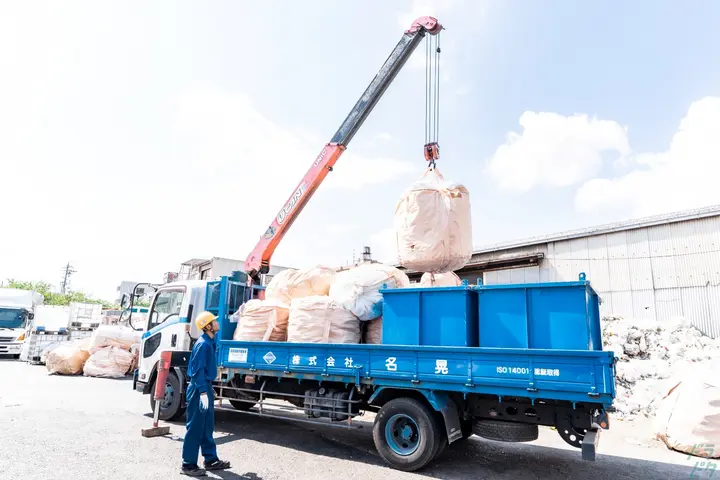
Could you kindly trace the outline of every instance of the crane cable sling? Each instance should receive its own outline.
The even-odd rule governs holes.
[[[440,73],[440,55],[441,51],[440,42],[440,33],[436,35],[430,35],[426,37],[426,87],[425,110],[425,145],[434,144],[438,144],[439,140],[439,95]],[[435,169],[435,160],[430,161],[430,168]]]

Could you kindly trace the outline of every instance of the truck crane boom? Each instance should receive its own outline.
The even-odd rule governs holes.
[[[443,28],[436,18],[425,16],[417,18],[403,35],[365,91],[329,142],[324,147],[313,163],[246,260],[244,266],[245,271],[252,280],[257,283],[259,275],[268,272],[272,255],[287,231],[307,204],[314,193],[326,177],[391,83],[427,34],[438,35]],[[425,158],[433,164],[438,155],[437,142],[432,142],[425,145]]]

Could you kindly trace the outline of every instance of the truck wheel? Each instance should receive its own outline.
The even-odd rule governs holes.
[[[434,412],[419,401],[409,398],[395,398],[384,405],[377,414],[373,428],[373,435],[374,443],[381,457],[394,468],[404,471],[414,471],[423,467],[435,457],[441,446],[444,433],[440,431]]]
[[[175,373],[171,372],[167,376],[165,392],[165,396],[160,405],[159,419],[167,421],[175,419],[181,416],[185,413],[185,407],[181,407],[182,387],[178,378]],[[153,382],[150,395],[150,403],[152,411],[154,412],[155,406],[154,394],[155,388],[155,382]]]
[[[512,442],[529,442],[538,439],[538,426],[535,424],[530,424],[511,422],[483,419],[477,419],[473,425],[473,433],[484,438],[497,441]]]

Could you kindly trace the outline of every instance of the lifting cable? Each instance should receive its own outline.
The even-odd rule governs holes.
[[[440,55],[441,51],[440,42],[440,33],[436,35],[430,35],[426,36],[426,80],[425,117],[425,157],[428,162],[431,169],[435,169],[435,160],[439,158],[439,95],[440,73]]]

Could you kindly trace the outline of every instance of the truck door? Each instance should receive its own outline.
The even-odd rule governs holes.
[[[183,310],[183,305],[186,295],[186,288],[182,286],[172,286],[158,290],[154,297],[147,319],[147,327],[143,337],[139,366],[139,379],[146,382],[159,358],[161,352],[165,350],[181,350],[186,348],[189,322],[187,315],[187,307]]]

